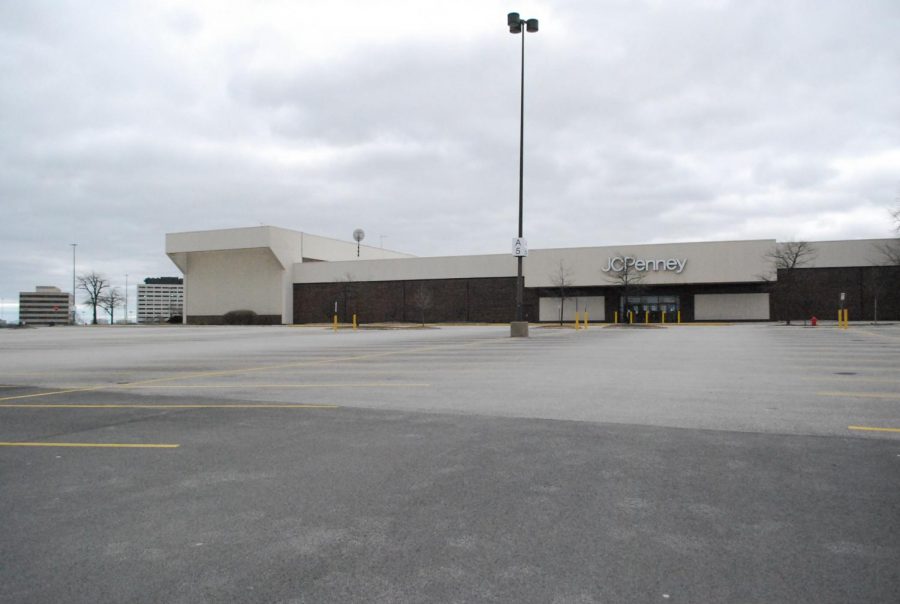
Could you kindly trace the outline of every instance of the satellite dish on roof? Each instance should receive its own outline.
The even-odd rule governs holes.
[[[364,229],[358,228],[353,231],[353,237],[357,244],[357,257],[361,256],[360,255],[360,242],[365,238],[365,234]]]

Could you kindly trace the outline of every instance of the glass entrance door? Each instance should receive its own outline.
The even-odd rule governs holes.
[[[623,305],[622,314],[623,322],[629,322],[629,313],[631,313],[633,323],[663,323],[676,322],[680,305],[679,297],[670,295],[645,295],[643,296],[629,296]]]

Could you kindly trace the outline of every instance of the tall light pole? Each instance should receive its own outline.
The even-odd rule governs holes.
[[[74,325],[76,321],[76,303],[75,305],[76,297],[76,279],[75,275],[76,271],[76,251],[77,243],[71,243],[73,251],[72,259],[72,299],[71,320],[71,324]]]
[[[125,324],[128,325],[128,275],[126,272],[125,277],[125,293],[124,291],[125,297]]]
[[[511,336],[528,336],[527,324],[524,320],[524,290],[523,259],[527,252],[527,247],[523,239],[523,182],[524,160],[524,94],[525,32],[536,33],[538,29],[538,19],[521,19],[519,13],[508,13],[508,26],[511,34],[521,34],[521,66],[520,89],[520,131],[518,221],[518,238],[514,244],[513,252],[517,258],[516,319],[511,328]]]

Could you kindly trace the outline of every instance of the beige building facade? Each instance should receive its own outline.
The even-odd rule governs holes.
[[[514,314],[514,299],[507,300],[516,275],[516,259],[510,254],[434,257],[420,257],[273,227],[252,228],[167,234],[165,251],[184,275],[185,322],[217,322],[226,312],[252,309],[263,322],[288,324],[328,321],[337,309],[342,321],[353,314],[367,321],[413,320],[427,310],[439,321],[508,321]],[[526,316],[533,321],[571,320],[576,312],[588,312],[592,321],[623,321],[628,317],[651,321],[771,320],[779,306],[774,287],[780,277],[769,256],[781,245],[773,239],[587,247],[531,250],[524,263]],[[817,289],[836,299],[815,301],[827,309],[835,305],[838,294],[831,292],[853,274],[860,311],[868,304],[863,283],[876,278],[858,271],[880,271],[878,279],[892,279],[890,269],[881,270],[880,250],[889,240],[812,242],[815,253],[802,270],[813,271]],[[634,280],[628,288],[621,283],[623,269]],[[428,309],[422,308],[423,292],[433,299]],[[560,293],[559,274],[566,273],[565,288]],[[813,307],[786,311],[807,314]]]

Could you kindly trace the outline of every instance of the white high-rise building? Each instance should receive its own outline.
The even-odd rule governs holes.
[[[170,317],[182,316],[184,303],[184,287],[181,278],[172,277],[146,278],[145,283],[137,285],[137,323],[157,323],[166,322]]]

